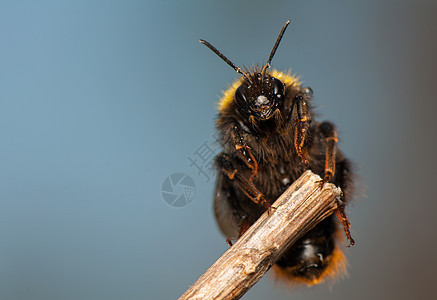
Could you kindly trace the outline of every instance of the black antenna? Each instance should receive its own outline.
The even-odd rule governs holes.
[[[262,77],[263,79],[266,71],[270,66],[270,64],[275,53],[283,36],[284,33],[291,21],[289,19],[283,26],[274,45],[267,62],[263,68],[262,71]]]
[[[249,77],[240,67],[236,67],[234,63],[233,63],[225,56],[213,46],[208,42],[204,40],[201,39],[198,41],[206,46],[216,54],[230,66],[238,73],[242,74],[249,82],[251,85],[252,83],[252,82]]]

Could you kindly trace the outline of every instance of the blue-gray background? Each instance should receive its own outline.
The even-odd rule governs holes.
[[[437,267],[435,172],[436,164],[437,3],[433,1],[300,1],[247,1],[240,1],[72,1],[1,1],[0,10],[0,299],[175,299],[228,248],[216,226],[212,212],[213,179],[208,183],[187,160],[214,132],[215,105],[221,92],[237,76],[229,67],[198,42],[199,37],[209,40],[239,65],[265,62],[280,28],[287,19],[293,20],[273,61],[274,68],[287,70],[292,67],[315,92],[315,102],[322,117],[337,123],[342,138],[341,147],[356,164],[366,196],[349,207],[356,247],[346,250],[350,265],[349,278],[331,286],[327,285],[290,292],[266,275],[243,299],[422,299],[435,297],[435,271]],[[186,208],[174,209],[163,202],[160,191],[163,180],[173,172],[185,172],[193,178],[197,186],[196,198]]]

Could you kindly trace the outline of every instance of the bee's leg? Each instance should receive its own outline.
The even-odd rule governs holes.
[[[239,238],[250,228],[251,224],[249,220],[247,219],[243,219],[239,227],[239,233],[238,238]],[[226,243],[230,246],[232,246],[232,240],[236,240],[235,239],[234,237],[229,237],[226,239]]]
[[[304,164],[308,164],[308,161],[304,152],[303,149],[307,134],[309,128],[310,118],[307,101],[309,96],[305,94],[299,94],[295,96],[296,114],[294,124],[295,131],[294,136],[294,146],[298,156],[299,156]]]
[[[336,157],[337,143],[338,141],[337,132],[334,125],[329,122],[323,122],[318,125],[318,131],[320,135],[321,139],[324,139],[326,143],[325,159],[324,178],[320,182],[321,189],[325,183],[331,181],[335,173]],[[337,202],[337,210],[334,212],[344,228],[345,234],[349,241],[349,247],[354,245],[354,241],[351,235],[350,230],[350,223],[345,211],[345,202],[340,198]]]
[[[329,122],[323,122],[318,125],[318,130],[321,139],[325,141],[326,145],[325,156],[325,160],[324,177],[321,182],[321,187],[323,187],[323,184],[330,181],[333,176],[334,176],[335,172],[336,155],[337,145],[336,145],[338,141],[337,132],[333,124]]]
[[[254,202],[261,205],[270,211],[271,207],[269,202],[265,199],[263,194],[254,186],[253,182],[249,180],[239,173],[237,169],[231,159],[227,154],[221,153],[216,157],[215,162],[219,170],[231,179],[236,186]]]
[[[351,235],[350,230],[350,222],[347,215],[346,216],[345,207],[345,203],[340,199],[338,200],[337,201],[337,207],[338,207],[335,213],[339,221],[342,223],[344,230],[346,236],[349,241],[349,243],[348,247],[354,246],[355,242]]]
[[[232,134],[235,143],[235,147],[238,151],[238,153],[241,158],[252,171],[252,173],[249,179],[252,182],[255,175],[257,174],[258,170],[258,164],[256,160],[251,152],[250,147],[244,143],[244,139],[242,133],[242,131],[236,126],[234,126]]]

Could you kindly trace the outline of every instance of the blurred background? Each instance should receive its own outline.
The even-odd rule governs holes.
[[[295,71],[314,91],[314,101],[322,118],[337,123],[341,138],[341,149],[356,163],[360,186],[365,195],[348,207],[356,246],[345,250],[349,261],[349,277],[336,283],[291,291],[266,276],[245,295],[242,299],[420,299],[437,297],[434,285],[437,264],[435,171],[437,167],[436,103],[437,63],[437,1],[278,1],[245,1],[199,1],[1,1],[0,14],[0,299],[176,299],[228,248],[219,232],[212,213],[214,174],[209,168],[213,154],[219,150],[213,141],[217,102],[222,92],[237,76],[233,70],[199,42],[199,38],[207,39],[238,65],[264,64],[281,27],[288,18],[292,20],[272,63],[274,69]]]

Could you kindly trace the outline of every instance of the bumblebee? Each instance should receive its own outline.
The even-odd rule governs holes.
[[[277,262],[273,269],[278,277],[290,282],[314,285],[345,271],[345,257],[336,242],[340,235],[339,223],[343,225],[350,247],[354,244],[349,228],[350,224],[345,211],[345,206],[351,195],[353,182],[350,162],[338,148],[337,130],[331,122],[316,122],[312,104],[313,90],[309,87],[304,87],[297,76],[270,69],[270,64],[286,29],[291,21],[287,21],[282,28],[265,65],[261,67],[257,65],[251,69],[238,67],[207,41],[199,40],[242,76],[225,91],[219,105],[218,117],[216,126],[219,133],[219,141],[224,150],[216,156],[215,162],[218,172],[214,203],[215,215],[221,230],[228,238],[230,244],[230,237],[239,237],[267,210],[272,209],[271,205],[305,170],[310,169],[323,178],[320,183],[332,182],[343,190],[343,195],[338,201],[338,209],[330,216],[326,218],[291,246]]]

